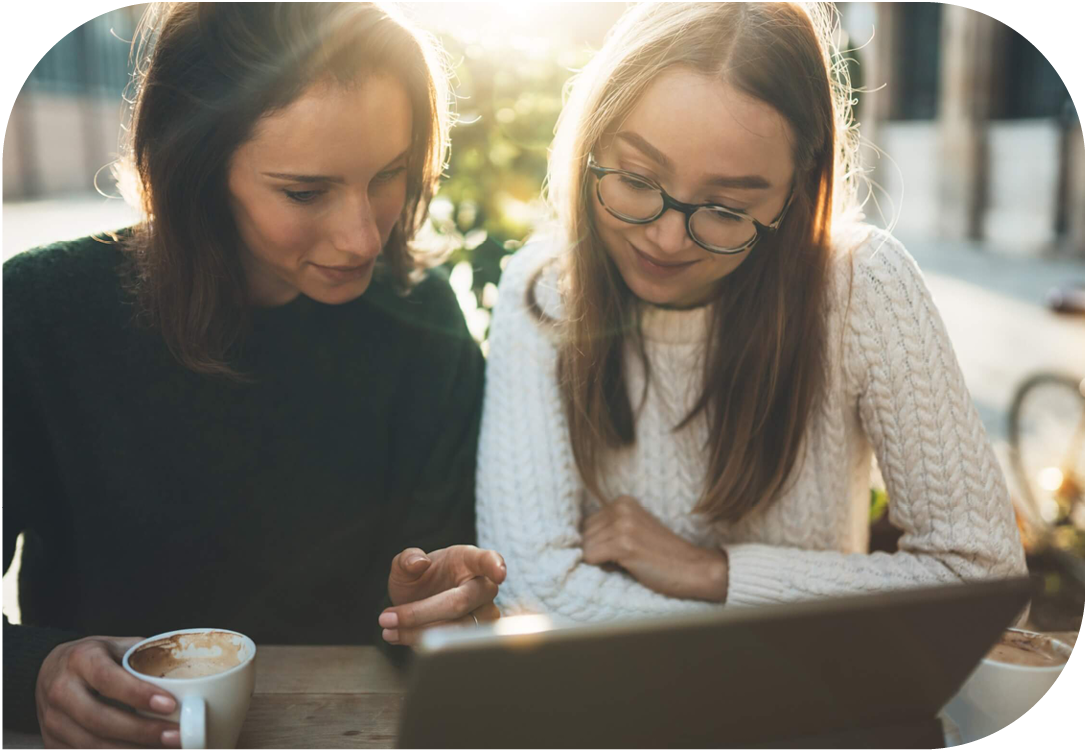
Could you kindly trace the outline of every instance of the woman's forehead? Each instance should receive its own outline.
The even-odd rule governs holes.
[[[252,136],[240,149],[254,159],[296,164],[307,169],[336,169],[344,171],[379,169],[411,146],[412,112],[410,100],[402,85],[389,75],[369,76],[359,85],[315,84],[288,106],[261,119]]]
[[[791,126],[773,107],[738,90],[728,83],[684,68],[677,68],[665,72],[653,81],[615,132],[610,134],[623,153],[639,151],[656,163],[664,157],[663,171],[692,181],[709,176],[737,176],[760,175],[774,185],[790,182],[793,170]]]

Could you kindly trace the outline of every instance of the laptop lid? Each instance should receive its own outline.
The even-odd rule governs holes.
[[[544,617],[508,618],[486,628],[433,630],[417,652],[401,721],[399,747],[667,747],[755,745],[852,729],[900,724],[933,717],[963,683],[976,664],[1028,602],[1029,580],[1020,578],[743,609],[722,609],[718,613],[587,625],[553,624]]]

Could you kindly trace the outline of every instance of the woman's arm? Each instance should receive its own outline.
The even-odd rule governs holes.
[[[12,624],[3,616],[3,702],[5,727],[41,732],[47,746],[96,746],[103,741],[126,741],[145,746],[159,746],[166,731],[179,738],[176,724],[142,718],[95,700],[102,695],[146,711],[168,714],[176,707],[172,699],[162,691],[129,675],[118,665],[123,652],[138,640],[105,637],[83,638],[80,633],[60,628]],[[4,497],[3,568],[6,574],[12,564],[19,533],[46,523],[41,512],[51,493],[57,490],[52,480],[54,469],[48,461],[49,450],[30,398],[21,390],[22,368],[9,345],[17,337],[5,335],[4,397]]]
[[[402,375],[391,427],[394,493],[385,521],[387,546],[381,558],[391,567],[379,615],[372,618],[377,644],[414,644],[428,624],[460,620],[467,623],[496,619],[497,611],[491,602],[504,576],[500,555],[475,549],[475,471],[479,421],[481,412],[484,361],[478,346],[469,333],[457,301],[444,276],[433,271],[406,299],[393,302],[412,314],[406,347],[410,354],[402,364]],[[397,658],[408,652],[404,649],[392,649]]]
[[[396,301],[415,316],[404,328],[411,341],[403,343],[407,356],[398,364],[402,372],[391,423],[392,485],[397,496],[390,509],[388,543],[395,554],[410,545],[429,549],[455,544],[474,543],[474,474],[484,375],[484,358],[469,332],[453,292],[442,275],[434,271],[404,301]]]
[[[32,527],[34,517],[47,521],[56,514],[32,512],[52,500],[51,495],[59,490],[49,444],[26,365],[25,339],[33,336],[36,329],[25,317],[26,305],[20,304],[22,287],[17,271],[25,266],[16,259],[5,264],[3,276],[3,358],[3,569],[6,574],[13,561],[19,535]],[[59,644],[80,638],[81,634],[61,629],[11,624],[5,614],[3,621],[3,697],[5,726],[31,730],[38,729],[35,705],[35,686],[40,668],[47,655]]]
[[[582,487],[572,454],[567,425],[556,380],[556,349],[544,324],[537,322],[525,304],[526,283],[544,260],[544,247],[532,244],[520,251],[505,270],[491,332],[478,463],[477,492],[478,535],[480,544],[503,554],[509,572],[496,601],[505,614],[542,612],[580,621],[710,610],[715,604],[673,598],[654,593],[627,574],[585,563],[582,545]],[[539,298],[553,299],[553,290],[538,288]]]
[[[727,546],[730,570],[728,601],[737,604],[756,604],[1026,574],[1023,552],[1006,483],[968,391],[941,318],[915,262],[894,238],[878,232],[856,259],[847,334],[849,378],[857,389],[860,421],[872,445],[888,488],[890,521],[904,532],[897,553],[845,554],[746,544]]]

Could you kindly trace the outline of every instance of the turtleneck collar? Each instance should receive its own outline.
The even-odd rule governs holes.
[[[665,308],[648,304],[643,304],[641,328],[645,340],[662,344],[685,345],[702,343],[707,335],[711,319],[712,306],[708,305],[687,309]]]

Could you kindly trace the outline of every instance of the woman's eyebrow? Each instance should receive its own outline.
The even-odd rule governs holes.
[[[771,183],[760,175],[729,176],[716,175],[706,179],[705,184],[716,187],[757,190],[765,190],[772,187]],[[638,134],[630,131],[620,131],[616,137],[635,148],[667,170],[673,171],[674,165],[672,160]]]
[[[316,183],[323,182],[340,184],[345,182],[344,178],[340,176],[328,175],[309,175],[273,172],[263,172],[265,176],[288,181],[304,183]]]
[[[341,184],[345,183],[345,178],[339,175],[299,174],[275,172],[263,172],[262,174],[268,177],[302,183],[328,183]],[[409,148],[407,148],[390,161],[378,171],[385,171],[397,162],[408,156]]]
[[[767,190],[773,186],[763,177],[759,175],[727,176],[718,175],[713,176],[706,180],[706,184],[717,187],[741,189],[746,190]]]
[[[628,131],[622,131],[617,134],[617,138],[624,141],[643,153],[661,166],[669,170],[673,170],[674,165],[671,159],[664,154],[640,135],[636,133]]]
[[[410,147],[408,146],[395,157],[386,164],[380,171],[386,170],[392,167],[393,165],[409,156]]]

